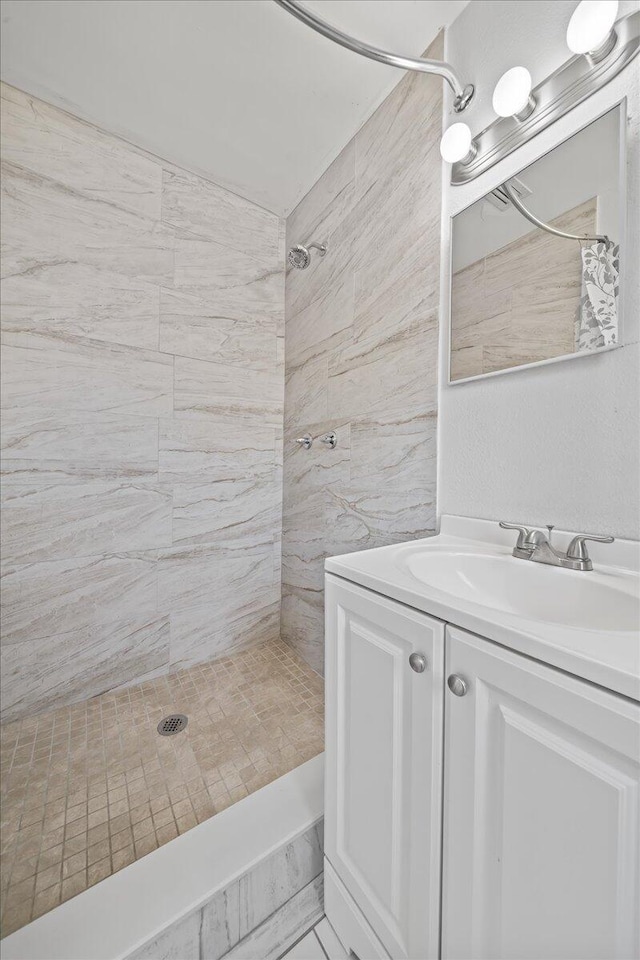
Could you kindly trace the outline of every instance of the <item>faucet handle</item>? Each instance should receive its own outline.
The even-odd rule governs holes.
[[[589,541],[607,543],[613,543],[615,538],[611,536],[607,537],[581,535],[573,538],[567,550],[566,558],[589,561],[589,555],[585,543],[585,541]]]
[[[516,544],[516,549],[530,549],[530,543],[533,531],[525,526],[506,522],[500,520],[499,526],[504,529],[518,530],[519,532],[518,538]]]

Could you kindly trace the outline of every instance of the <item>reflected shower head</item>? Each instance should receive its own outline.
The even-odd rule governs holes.
[[[327,250],[327,243],[310,242],[307,246],[300,244],[295,245],[288,251],[288,261],[291,266],[297,269],[305,269],[309,266],[311,259],[310,250],[313,248],[318,249],[321,257],[324,256]]]

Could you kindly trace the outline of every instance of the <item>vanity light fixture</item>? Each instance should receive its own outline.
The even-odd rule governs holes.
[[[498,116],[484,129],[474,131],[473,141],[475,156],[452,162],[451,184],[467,183],[479,176],[562,117],[612,80],[640,53],[640,9],[617,20],[618,0],[583,0],[575,6],[567,32],[567,42],[572,54],[561,66],[530,90],[527,72],[521,67],[514,78],[511,70],[496,85],[493,101]]]
[[[459,163],[464,164],[473,160],[477,152],[477,147],[473,141],[470,129],[466,123],[458,122],[448,127],[441,138],[440,147],[440,152],[443,160],[448,163]]]
[[[516,66],[506,71],[499,79],[494,89],[492,102],[494,111],[501,117],[514,117],[521,122],[527,119],[536,107],[536,102],[531,93],[532,87],[532,80],[530,72],[524,66]]]
[[[573,53],[586,55],[592,62],[598,63],[610,54],[616,44],[617,36],[614,26],[618,11],[618,0],[581,0],[572,15],[568,26],[566,38],[568,47]]]

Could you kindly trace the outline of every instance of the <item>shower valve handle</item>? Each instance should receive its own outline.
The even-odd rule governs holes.
[[[312,447],[313,439],[308,433],[303,436],[295,439],[294,442],[302,447],[303,449],[308,450]]]

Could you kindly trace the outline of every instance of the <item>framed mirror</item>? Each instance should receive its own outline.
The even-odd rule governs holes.
[[[620,343],[620,267],[624,220],[624,104],[618,105],[452,218],[449,383],[454,383],[614,348]]]

